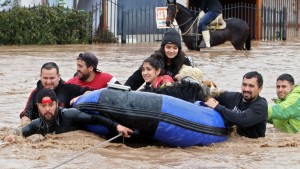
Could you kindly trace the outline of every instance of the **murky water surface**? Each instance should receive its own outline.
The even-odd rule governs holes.
[[[63,165],[59,168],[273,168],[300,168],[300,134],[285,134],[275,129],[270,125],[267,130],[267,137],[257,139],[250,139],[237,136],[232,136],[228,141],[207,147],[171,148],[156,146],[148,146],[137,148],[130,147],[117,143],[109,143]],[[160,47],[160,43],[150,44],[105,45],[77,45],[55,46],[0,46],[0,135],[1,139],[9,133],[9,128],[17,127],[20,122],[19,114],[25,106],[29,94],[34,89],[39,78],[40,67],[46,62],[53,61],[59,65],[62,78],[66,80],[72,77],[76,69],[76,57],[80,52],[87,51],[95,53],[100,61],[99,65],[100,69],[113,75],[122,83],[139,67],[143,60]],[[263,74],[264,80],[264,88],[261,94],[271,103],[271,99],[276,96],[275,89],[276,78],[283,73],[291,73],[299,84],[300,77],[299,69],[300,53],[299,49],[300,43],[299,39],[291,39],[287,42],[253,42],[253,51],[235,51],[231,45],[227,44],[200,51],[188,51],[184,48],[188,56],[192,56],[196,67],[202,69],[205,74],[205,78],[216,82],[220,88],[233,91],[240,91],[242,76],[249,71],[256,70]],[[1,168],[51,168],[96,145],[106,141],[93,134],[82,131],[76,131],[58,135],[49,135],[44,139],[35,135],[26,139],[21,139],[15,144],[0,145],[0,158]]]

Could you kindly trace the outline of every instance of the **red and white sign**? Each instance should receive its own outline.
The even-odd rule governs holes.
[[[171,28],[166,26],[167,11],[167,7],[156,7],[156,19],[157,29],[169,28]],[[177,23],[174,19],[173,25],[176,26],[177,26]]]

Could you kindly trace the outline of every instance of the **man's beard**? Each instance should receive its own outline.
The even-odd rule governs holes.
[[[251,102],[255,100],[257,97],[258,96],[254,97],[253,96],[252,98],[250,93],[250,97],[244,97],[244,94],[243,96],[243,100],[247,102]]]
[[[58,113],[58,109],[56,109],[54,113],[50,119],[46,119],[45,116],[40,113],[39,114],[40,119],[41,118],[43,122],[47,123],[47,125],[51,126],[55,121],[56,118]]]
[[[90,74],[91,73],[82,74],[84,73],[80,72],[81,73],[81,77],[79,77],[79,80],[84,81],[85,81],[89,78]]]

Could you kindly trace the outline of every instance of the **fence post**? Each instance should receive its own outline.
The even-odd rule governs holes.
[[[299,19],[298,21],[299,13],[299,1],[294,2],[297,4],[295,4],[296,12],[296,32],[298,33],[299,27]],[[298,34],[297,34],[297,35],[298,35]]]
[[[280,38],[279,36],[280,40],[282,40],[283,32],[283,12],[281,9],[279,12],[279,34]]]
[[[121,32],[121,43],[126,43],[126,35],[124,29],[124,25],[125,21],[124,23],[125,17],[125,13],[123,8],[123,4],[121,7],[122,16],[121,27],[122,31]]]
[[[265,42],[267,35],[267,15],[266,17],[267,12],[267,8],[265,7],[264,6],[262,11],[263,13],[263,36],[262,38]]]
[[[254,30],[256,36],[256,40],[262,40],[263,38],[263,28],[264,24],[263,26],[264,20],[263,15],[264,9],[262,5],[262,0],[258,0],[256,5],[253,5],[254,8],[254,6],[256,7],[254,11],[255,11],[256,15],[255,16],[254,21],[256,25],[255,29]]]
[[[273,9],[273,22],[272,20],[273,24],[272,22],[273,31],[272,29],[273,35],[274,37],[271,39],[276,40],[279,38],[277,38],[276,27],[277,21],[276,23],[276,18],[277,12],[275,6]]]
[[[78,5],[77,0],[73,0],[73,8],[74,10],[78,10],[77,5],[77,3]]]
[[[283,32],[282,39],[282,40],[286,40],[287,35],[286,37],[287,31],[287,8],[285,7],[283,7],[283,29],[282,34]]]
[[[94,17],[93,18],[94,14],[94,6],[92,2],[92,7],[91,14],[90,18],[91,16],[90,20],[91,19],[90,23],[91,21],[91,28],[92,26],[91,30],[90,34],[91,32],[89,44],[92,44],[93,42],[94,36],[93,32],[94,28],[94,19],[93,21]]]
[[[103,18],[102,16],[103,29],[102,27],[104,33],[105,32],[107,31],[107,0],[103,0],[103,4],[102,9],[103,7],[102,12],[103,10],[102,14]]]

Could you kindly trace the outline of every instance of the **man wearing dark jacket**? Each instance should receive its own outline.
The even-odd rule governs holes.
[[[258,96],[262,89],[263,81],[262,75],[255,71],[244,74],[241,89],[242,92],[225,92],[215,99],[211,98],[205,103],[208,107],[212,108],[219,112],[223,117],[228,125],[235,125],[238,127],[237,132],[239,135],[251,138],[265,137],[266,126],[268,115],[268,107],[267,102],[265,98]]]
[[[35,119],[25,126],[21,128],[17,129],[17,135],[21,135],[25,137],[35,134],[40,134],[44,135],[48,134],[57,134],[71,131],[76,130],[83,129],[85,124],[99,124],[104,126],[111,130],[112,132],[116,132],[121,133],[125,137],[131,137],[128,135],[134,131],[126,127],[119,124],[118,122],[114,121],[107,117],[100,115],[93,115],[82,112],[74,108],[67,109],[63,109],[58,107],[58,99],[53,89],[45,88],[40,90],[37,94],[36,99],[36,104],[38,108],[39,114],[39,118]],[[7,141],[16,141],[15,135],[10,135],[3,140]]]
[[[29,97],[25,108],[21,113],[20,115],[21,121],[22,126],[23,126],[29,123],[30,121],[35,119],[39,117],[38,114],[38,109],[36,104],[35,103],[37,94],[41,89],[46,88],[53,89],[57,96],[58,100],[58,106],[61,107],[69,108],[71,107],[70,102],[72,99],[81,95],[90,89],[87,87],[81,87],[77,85],[71,84],[65,84],[61,77],[59,73],[59,69],[56,63],[52,62],[47,62],[49,63],[46,63],[42,66],[40,75],[40,79],[37,83],[37,87],[32,91]]]

